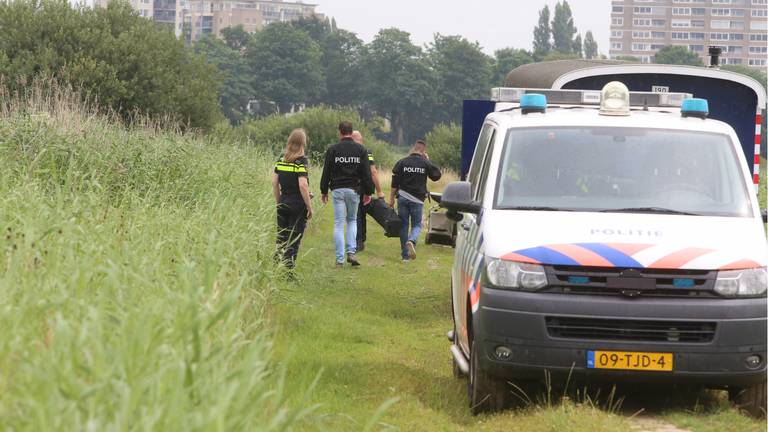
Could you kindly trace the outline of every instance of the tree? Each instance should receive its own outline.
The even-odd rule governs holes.
[[[429,147],[430,159],[440,167],[451,169],[455,173],[459,173],[461,168],[461,126],[454,123],[448,124],[438,124],[426,135],[425,139]]]
[[[219,78],[215,67],[208,65],[202,57],[187,49],[172,33],[137,15],[127,3],[115,2],[104,8],[73,7],[64,0],[20,0],[0,4],[0,39],[0,76],[13,77],[4,83],[15,91],[37,76],[51,77],[64,84],[72,84],[98,100],[103,107],[112,109],[128,120],[134,118],[137,112],[148,115],[163,115],[192,127],[209,128],[220,118],[216,101]]]
[[[586,32],[584,42],[584,57],[587,59],[593,59],[597,58],[598,54],[598,45],[594,38],[593,34],[591,30]]]
[[[577,29],[574,24],[571,10],[567,1],[563,0],[563,3],[558,2],[555,7],[555,10],[551,25],[553,48],[556,51],[567,54],[574,53],[574,38],[577,33]]]
[[[577,55],[578,57],[582,58],[583,56],[583,48],[582,39],[580,34],[578,34],[574,40],[573,43],[573,53]]]
[[[478,42],[473,43],[460,36],[444,36],[437,33],[428,49],[428,58],[436,76],[438,104],[432,112],[437,122],[457,122],[461,121],[462,103],[464,99],[475,99],[487,96],[490,88],[491,66],[490,58],[482,52]]]
[[[424,57],[422,50],[411,42],[409,33],[393,28],[381,29],[372,42],[365,46],[361,58],[361,66],[363,77],[363,94],[369,107],[380,115],[390,120],[394,134],[392,141],[399,146],[405,144],[408,120],[422,118],[430,107],[434,104],[434,86],[435,78]],[[415,136],[417,131],[410,132],[411,137]]]
[[[194,51],[204,55],[208,62],[216,66],[222,75],[223,81],[219,94],[219,102],[223,113],[231,123],[238,124],[247,114],[248,101],[253,98],[255,94],[248,64],[241,54],[240,50],[231,46],[232,41],[239,41],[233,44],[236,48],[240,46],[239,38],[233,38],[227,43],[216,38],[211,35],[207,35],[196,42],[193,46]],[[229,35],[238,34],[236,30]]]
[[[548,5],[545,5],[539,12],[539,19],[538,24],[534,29],[533,51],[536,58],[540,58],[546,56],[551,51],[552,47],[550,39],[551,34],[550,21],[550,11]]]
[[[221,32],[223,38],[227,46],[233,49],[240,51],[245,49],[253,36],[249,33],[245,31],[242,25],[224,28]]]
[[[277,103],[281,110],[288,110],[294,104],[312,104],[320,102],[326,91],[321,62],[321,51],[318,45],[305,31],[299,30],[289,23],[274,23],[257,33],[246,49],[245,56],[254,79],[253,86],[259,96]]]
[[[327,94],[324,100],[328,104],[338,106],[348,106],[357,105],[361,98],[360,55],[364,43],[353,33],[345,30],[337,30],[326,35],[321,42],[322,55],[321,61],[326,81]]]
[[[522,49],[506,48],[495,51],[495,60],[493,64],[493,71],[491,81],[491,86],[505,86],[506,77],[510,71],[522,65],[534,62],[534,57],[527,51]]]
[[[675,64],[682,65],[703,66],[703,63],[701,59],[695,52],[688,51],[687,47],[667,45],[662,48],[656,53],[654,62],[658,64]]]
[[[315,42],[320,43],[327,34],[331,32],[331,25],[327,19],[323,19],[316,15],[312,15],[308,17],[301,17],[298,19],[290,22],[291,26],[299,30],[306,32]]]

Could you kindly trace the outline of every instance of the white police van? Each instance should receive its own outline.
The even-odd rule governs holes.
[[[513,396],[509,385],[544,379],[545,372],[588,382],[656,382],[728,389],[730,397],[754,415],[763,415],[766,402],[766,333],[768,241],[749,169],[732,126],[707,117],[707,101],[679,93],[630,93],[621,82],[611,82],[601,91],[494,89],[496,111],[485,117],[466,180],[447,185],[440,202],[458,222],[458,236],[452,274],[453,331],[449,332],[456,374],[467,374],[472,413],[503,408]]]

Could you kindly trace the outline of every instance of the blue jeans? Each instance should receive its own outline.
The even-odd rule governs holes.
[[[355,190],[348,188],[332,189],[332,195],[334,211],[334,232],[333,234],[335,247],[336,263],[343,263],[345,260],[345,244],[344,225],[346,221],[346,253],[356,253],[357,218],[358,208],[360,198],[358,194]]]
[[[400,234],[402,256],[403,260],[408,258],[408,251],[406,247],[407,241],[411,241],[416,244],[421,230],[421,226],[424,204],[411,201],[398,196],[398,214],[402,223]],[[410,233],[409,230],[409,222],[410,224]]]

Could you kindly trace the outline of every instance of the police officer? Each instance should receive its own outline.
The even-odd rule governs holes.
[[[363,201],[370,201],[370,195],[374,190],[368,158],[368,154],[364,147],[356,143],[352,138],[353,127],[351,122],[340,122],[339,129],[340,141],[326,151],[322,175],[320,185],[322,202],[327,204],[329,188],[332,194],[334,211],[334,236],[336,266],[343,266],[346,258],[346,262],[353,266],[359,266],[356,256],[357,213],[361,195],[365,196]],[[346,223],[346,243],[344,232],[344,223]]]
[[[307,138],[304,129],[294,129],[289,136],[284,155],[275,165],[272,183],[273,192],[277,206],[277,242],[278,250],[277,257],[290,269],[289,277],[293,279],[293,270],[302,236],[308,220],[312,218],[313,212],[309,190],[308,179],[308,163],[305,153]]]
[[[364,250],[367,230],[366,215],[371,203],[365,204],[361,198],[357,218],[356,252],[360,252]],[[376,194],[378,199],[384,199],[385,196],[381,188],[374,157],[370,150],[366,149],[368,155],[368,159],[370,167],[371,177],[375,188]],[[359,131],[354,130],[351,136],[356,143],[362,146],[363,144],[363,136]]]
[[[430,161],[426,149],[426,143],[419,139],[413,146],[408,156],[398,161],[393,168],[391,185],[392,189],[389,203],[390,207],[394,207],[394,200],[397,196],[397,207],[402,225],[400,235],[402,260],[406,262],[416,258],[416,245],[421,229],[424,201],[428,195],[426,186],[427,178],[437,182],[441,177],[441,170]]]

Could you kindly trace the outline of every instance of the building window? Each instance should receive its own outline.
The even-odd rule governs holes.
[[[752,41],[768,41],[768,34],[750,34],[749,36],[749,40]]]
[[[662,44],[651,44],[650,46],[650,50],[655,51],[657,51],[661,49],[666,45]]]
[[[612,18],[611,26],[623,26],[623,18]]]
[[[633,31],[632,34],[632,38],[635,39],[650,39],[651,35],[652,34],[648,31]]]
[[[674,28],[687,28],[691,27],[691,21],[689,20],[685,20],[673,19],[671,23],[671,27]]]
[[[735,40],[739,41],[744,40],[744,34],[740,33],[731,33],[729,36],[729,40]]]
[[[650,51],[650,46],[649,44],[641,43],[633,43],[632,46],[632,51]]]
[[[638,27],[650,27],[651,25],[651,19],[639,19],[635,18],[637,19],[633,19],[633,26]]]
[[[715,40],[728,40],[729,35],[727,34],[729,33],[711,33],[710,35],[710,39],[714,41]]]
[[[701,32],[691,32],[690,35],[690,39],[693,40],[704,40],[705,38],[705,33]]]
[[[711,15],[714,16],[730,16],[730,9],[715,8],[711,8]]]
[[[654,39],[665,39],[666,37],[666,32],[652,31],[651,33],[651,37]]]
[[[768,5],[768,0],[752,0],[752,5]]]
[[[691,8],[682,8],[674,7],[676,8],[672,8],[672,14],[675,15],[691,15]]]
[[[729,29],[730,27],[730,21],[722,20],[712,20],[710,24],[710,28],[715,29]]]
[[[768,53],[768,47],[764,46],[758,47],[754,46],[750,46],[749,49],[749,53],[752,54],[764,54]]]
[[[744,17],[745,15],[745,10],[743,9],[731,9],[731,16],[736,17]]]
[[[664,27],[666,24],[666,20],[660,19],[653,19],[652,22],[652,26],[657,27]]]
[[[743,52],[743,47],[741,46],[728,46],[726,52],[729,54],[742,54]]]
[[[612,6],[612,13],[622,13],[624,12],[623,8],[624,10],[623,6]]]
[[[731,0],[712,0],[712,4],[730,4],[731,2]]]
[[[705,21],[701,20],[691,20],[691,22],[690,26],[693,28],[704,28],[705,24]]]
[[[652,8],[650,7],[634,7],[634,13],[637,14],[651,14],[652,12]]]
[[[727,64],[736,65],[741,65],[742,63],[742,59],[740,58],[727,58],[729,59],[724,59],[722,60],[727,60]]]
[[[752,9],[751,12],[751,16],[754,17],[768,17],[768,9],[764,9],[760,8],[761,9]]]
[[[704,50],[704,46],[702,45],[689,45],[688,47],[689,51],[698,52],[703,52]]]
[[[691,8],[691,11],[692,15],[702,15],[700,16],[706,15],[706,9],[704,8]]]
[[[622,38],[623,36],[623,31],[621,30],[612,30],[611,33],[611,38]]]
[[[754,59],[750,58],[748,61],[748,65],[751,66],[765,66],[766,64],[766,59]]]
[[[611,49],[614,50],[621,50],[622,48],[622,43],[620,42],[612,42],[611,45]]]
[[[674,41],[675,39],[679,40],[686,40],[690,39],[689,34],[688,32],[671,32],[671,37]]]
[[[753,30],[768,30],[768,21],[752,21],[750,24],[750,29]]]

